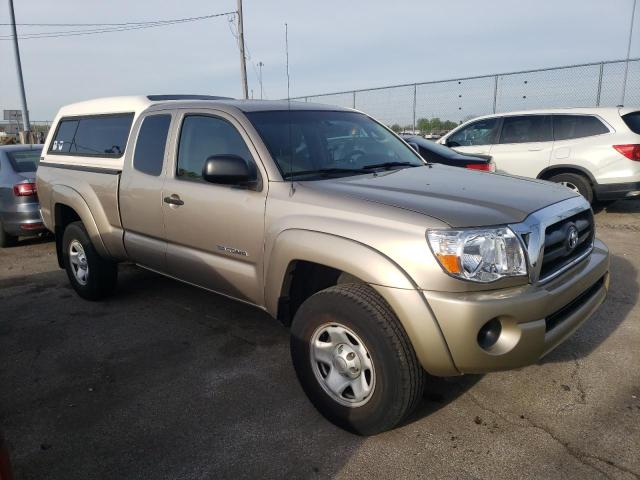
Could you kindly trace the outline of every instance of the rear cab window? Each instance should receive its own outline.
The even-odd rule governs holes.
[[[600,119],[592,115],[560,115],[553,115],[553,126],[554,138],[556,141],[588,137],[602,134],[609,133],[609,129],[603,123]]]
[[[635,111],[637,112],[632,112],[622,116],[623,121],[624,121],[631,131],[637,134],[640,134],[640,111]]]
[[[72,117],[64,118],[59,122],[57,131],[47,153],[55,154],[120,158],[124,154],[134,114],[129,112],[122,114],[112,114]]]

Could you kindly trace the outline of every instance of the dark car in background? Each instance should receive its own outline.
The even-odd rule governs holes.
[[[438,163],[458,167],[477,170],[495,172],[495,166],[490,156],[482,155],[472,155],[462,154],[448,147],[441,145],[417,135],[401,135],[402,138],[411,146],[427,161],[431,163]]]
[[[18,237],[38,235],[46,231],[41,218],[35,180],[37,168],[42,149],[42,145],[9,145],[0,147],[0,248],[12,246],[17,243]]]

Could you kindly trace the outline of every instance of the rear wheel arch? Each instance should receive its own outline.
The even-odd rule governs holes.
[[[591,172],[587,169],[576,165],[569,165],[553,165],[546,168],[539,173],[537,177],[538,179],[547,180],[552,177],[559,174],[565,173],[569,173],[578,174],[586,177],[589,181],[592,187],[597,185],[595,178]]]
[[[71,207],[62,203],[56,203],[54,206],[54,233],[56,241],[56,251],[58,264],[60,268],[64,268],[62,252],[62,240],[64,231],[69,224],[77,221],[81,221],[81,219],[77,212]]]
[[[109,254],[103,242],[95,220],[87,204],[77,191],[69,187],[57,185],[54,189],[52,197],[53,224],[59,265],[62,269],[62,258],[60,253],[61,243],[65,228],[70,224],[76,221],[80,221],[86,230],[98,254],[109,259]]]
[[[597,184],[592,174],[587,170],[581,167],[575,166],[553,166],[544,170],[537,178],[558,183],[562,183],[575,189],[586,198],[589,203],[593,203],[596,199],[595,188]]]

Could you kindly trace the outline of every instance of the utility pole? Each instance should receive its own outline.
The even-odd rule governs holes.
[[[11,24],[13,36],[14,53],[18,78],[21,97],[21,102],[23,125],[23,130],[27,135],[30,131],[30,123],[28,113],[25,91],[18,42],[14,9],[13,4],[13,0],[8,0]]]
[[[631,21],[629,35],[627,52],[623,82],[621,101],[621,105],[624,105],[625,100],[628,72],[630,55],[632,40],[634,22],[636,6],[636,0],[633,0],[633,4],[631,16]]]
[[[243,24],[243,19],[242,0],[237,0],[238,26],[238,38],[241,61],[241,77],[243,93],[243,98],[248,100],[248,88],[246,66],[245,47],[244,43]]]
[[[264,64],[261,60],[257,65],[259,69],[259,73],[260,93],[260,98],[262,101],[263,97],[263,91],[262,72],[262,68],[264,65]]]

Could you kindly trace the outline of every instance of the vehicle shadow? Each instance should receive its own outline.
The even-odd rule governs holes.
[[[587,320],[572,336],[543,359],[540,363],[550,363],[574,361],[579,358],[586,357],[612,334],[627,317],[634,307],[638,299],[640,289],[636,280],[637,272],[633,264],[623,257],[616,255],[611,255],[609,296],[592,317]]]
[[[45,233],[40,235],[32,237],[20,237],[20,238],[17,244],[10,248],[17,248],[25,246],[37,245],[52,242],[56,239],[51,233]]]
[[[402,425],[409,425],[431,415],[441,409],[446,407],[451,403],[463,395],[478,383],[485,376],[480,374],[467,374],[456,377],[436,377],[426,374],[425,389],[422,402],[418,406],[414,412],[405,421]]]
[[[601,205],[596,204],[593,209],[596,214],[603,212],[610,213],[640,213],[640,199],[629,199],[625,200],[621,200],[605,205],[599,204]]]

